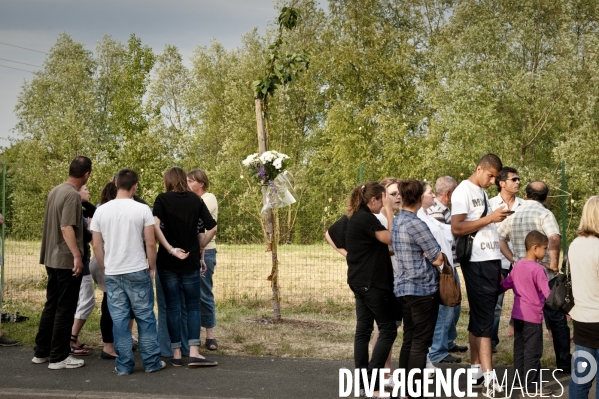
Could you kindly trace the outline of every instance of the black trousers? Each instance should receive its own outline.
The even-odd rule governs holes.
[[[428,348],[432,345],[434,332],[440,303],[438,292],[434,294],[426,296],[403,296],[398,298],[403,314],[403,324],[404,332],[402,345],[399,358],[399,369],[406,369],[406,377],[412,369],[420,369],[421,373],[416,375],[413,381],[422,380],[422,371],[426,366],[426,357],[428,352]]]
[[[72,269],[57,269],[46,266],[48,278],[46,302],[41,316],[39,328],[36,338],[35,356],[42,358],[49,357],[51,362],[59,362],[67,358],[70,353],[70,344],[71,332],[77,307],[82,276],[74,277]]]
[[[565,314],[549,308],[546,305],[543,310],[544,315],[547,326],[551,331],[553,339],[553,345],[556,358],[556,365],[558,369],[562,369],[566,372],[570,372],[571,368],[571,360],[572,356],[570,352],[570,331]],[[551,289],[556,282],[556,278],[548,282]]]
[[[541,365],[540,361],[543,351],[543,335],[542,324],[537,324],[514,319],[514,365],[519,374],[520,380],[522,382],[523,388],[528,387],[530,393],[536,391],[539,387],[539,382]]]
[[[397,335],[396,317],[396,308],[397,304],[392,291],[373,287],[358,287],[352,286],[351,288],[355,295],[356,303],[356,316],[357,320],[356,327],[354,345],[354,352],[355,368],[360,369],[368,369],[369,375],[374,368],[378,369],[383,368],[392,346]],[[368,346],[374,326],[374,321],[376,321],[379,331],[379,337],[373,350],[371,358],[369,362],[369,353]]]

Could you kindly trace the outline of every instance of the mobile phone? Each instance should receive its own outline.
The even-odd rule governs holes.
[[[515,213],[515,211],[511,210],[507,212],[510,214],[510,215]]]

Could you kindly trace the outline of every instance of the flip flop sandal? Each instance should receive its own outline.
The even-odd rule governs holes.
[[[217,339],[206,339],[205,344],[206,348],[211,351],[215,351],[218,350],[218,344],[216,340]]]
[[[70,347],[70,354],[76,356],[86,356],[90,355],[90,351],[85,349],[79,348],[72,345]]]
[[[95,348],[94,347],[84,343],[79,344],[81,345],[76,345],[77,341],[78,343],[78,336],[76,335],[71,335],[71,341],[72,343],[74,342],[75,344],[71,344],[71,346],[77,348],[75,349],[88,350],[92,350]]]

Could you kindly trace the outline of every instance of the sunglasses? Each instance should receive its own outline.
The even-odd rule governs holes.
[[[514,182],[519,182],[521,179],[518,177],[513,177],[515,178],[509,178],[504,180],[507,181],[509,181],[507,180]]]

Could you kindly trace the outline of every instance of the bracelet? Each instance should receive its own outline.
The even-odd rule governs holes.
[[[175,248],[171,246],[171,248],[169,252],[172,254],[170,255],[174,255],[175,251]]]

